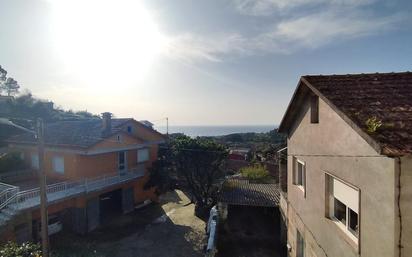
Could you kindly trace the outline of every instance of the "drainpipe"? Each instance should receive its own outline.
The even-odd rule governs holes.
[[[401,257],[402,257],[402,247],[403,249],[402,242],[402,222],[401,203],[401,184],[402,166],[401,157],[397,157],[398,161],[399,170],[398,173],[397,183],[398,189],[397,203],[399,222],[399,228],[398,247],[398,256]]]

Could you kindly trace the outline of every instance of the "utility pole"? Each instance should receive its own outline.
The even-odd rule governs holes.
[[[38,146],[39,166],[39,172],[38,172],[40,192],[40,203],[41,225],[42,251],[42,257],[49,257],[49,245],[48,228],[47,205],[46,184],[46,180],[44,160],[44,126],[42,118],[37,119],[37,131],[31,130],[16,124],[6,118],[0,118],[0,124],[2,124],[15,127],[30,133],[34,134],[37,139]]]
[[[42,252],[42,257],[49,257],[49,245],[48,228],[47,205],[46,182],[45,168],[44,161],[44,126],[42,118],[38,118],[37,123],[37,137],[38,145],[39,167],[39,172],[38,177],[39,175],[40,195],[40,203],[41,225]]]

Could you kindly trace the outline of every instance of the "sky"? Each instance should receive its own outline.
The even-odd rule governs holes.
[[[37,97],[50,100],[65,109],[86,110],[97,114],[107,111],[111,112],[117,117],[130,117],[149,120],[160,126],[165,125],[165,116],[171,125],[278,125],[291,98],[300,76],[308,74],[337,74],[402,71],[412,71],[412,1],[346,0],[181,0],[143,0],[139,1],[119,0],[0,0],[0,65],[8,71],[8,75],[17,80],[23,90],[29,90]]]

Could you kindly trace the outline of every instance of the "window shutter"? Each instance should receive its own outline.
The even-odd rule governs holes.
[[[342,202],[355,212],[358,213],[359,205],[359,191],[343,183],[336,179],[333,179],[333,194],[335,198]]]
[[[137,161],[138,163],[143,162],[149,161],[149,149],[147,148],[143,148],[145,149],[139,149],[137,153],[138,154],[137,159]]]
[[[31,166],[33,169],[37,169],[38,171],[39,167],[39,158],[38,154],[32,154],[31,157]]]
[[[55,156],[52,161],[53,165],[53,170],[58,173],[64,174],[64,158],[62,157]]]

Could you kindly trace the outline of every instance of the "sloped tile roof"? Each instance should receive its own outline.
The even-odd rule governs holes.
[[[65,146],[72,147],[89,148],[102,140],[102,137],[112,135],[120,131],[122,124],[134,119],[125,118],[120,119],[112,119],[111,121],[112,131],[108,133],[102,134],[103,128],[102,120],[96,119],[77,121],[62,121],[46,124],[44,131],[45,144],[48,145]],[[10,138],[6,141],[17,143],[35,143],[36,140],[33,134],[27,133],[17,135]]]
[[[383,154],[390,155],[412,154],[412,72],[405,72],[401,73],[380,73],[364,74],[316,76],[302,76],[311,86],[317,90],[338,109],[341,111],[381,146]],[[371,132],[367,124],[371,119],[375,119],[374,123],[380,122],[383,124],[375,130]]]
[[[264,184],[252,183],[247,180],[243,179],[232,178],[226,180],[223,184],[219,197],[218,201],[233,205],[259,206],[266,207],[275,207],[279,205],[280,193],[279,184]]]

